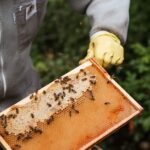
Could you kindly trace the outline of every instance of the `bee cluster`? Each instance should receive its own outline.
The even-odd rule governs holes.
[[[8,125],[8,121],[11,119],[15,119],[19,113],[19,108],[15,108],[15,112],[8,115],[5,115],[3,113],[0,117],[0,122],[1,128],[2,126],[5,130],[6,129]],[[6,131],[5,132],[6,134]]]
[[[88,95],[88,99],[94,101],[95,99],[94,95],[92,91],[92,86],[97,84],[96,83],[96,76],[93,75],[89,72],[82,69],[78,73],[71,76],[60,77],[60,78],[55,80],[54,83],[56,86],[61,87],[61,91],[56,88],[54,91],[50,91],[44,90],[40,93],[42,94],[38,94],[38,90],[37,90],[28,97],[33,101],[34,99],[34,103],[37,104],[41,101],[42,101],[42,97],[46,97],[47,100],[46,100],[44,104],[49,112],[54,108],[58,108],[54,110],[59,110],[60,107],[64,108],[70,105],[69,115],[70,117],[74,114],[80,114],[79,110],[76,109],[75,104],[76,100],[82,96],[84,92],[90,93]],[[28,128],[28,129],[21,132],[17,134],[14,134],[18,137],[17,138],[18,143],[19,141],[23,142],[32,139],[34,134],[42,134],[43,130],[30,124],[29,123]],[[16,108],[7,115],[1,115],[0,118],[0,125],[5,129],[4,133],[5,135],[9,135],[9,133],[13,133],[13,129],[11,129],[11,131],[6,130],[7,126],[11,119],[15,119],[21,112],[21,108]],[[31,108],[31,113],[29,110],[30,120],[36,121],[41,121],[37,119],[36,113],[35,115],[34,109]],[[48,114],[47,119],[45,119],[46,124],[49,125],[54,121],[54,115],[52,115],[56,113],[55,111],[53,114],[49,116]],[[22,145],[16,144],[12,149],[14,150],[19,149]],[[25,123],[21,123],[23,124],[21,125],[26,127]],[[50,97],[47,96],[51,95],[50,96]]]
[[[19,114],[19,108],[15,108],[15,112],[11,114],[8,115],[4,115],[4,114],[0,116],[0,124],[2,128],[3,126],[4,131],[1,133],[0,134],[2,137],[8,136],[9,134],[9,133],[6,129],[8,125],[10,119],[14,119],[18,116],[16,115]],[[15,144],[12,148],[12,150],[17,150],[21,148],[21,145],[17,144]]]
[[[43,131],[39,128],[30,126],[29,129],[30,127],[30,131],[23,133],[25,134],[22,133],[18,134],[17,137],[17,141],[20,142],[24,142],[29,140],[33,138],[33,133],[38,134],[42,134]],[[12,148],[12,150],[17,150],[21,148],[21,145],[19,144],[15,144]]]
[[[30,139],[32,139],[33,133],[42,134],[43,133],[42,129],[35,127],[29,126],[30,130],[30,131],[23,133],[25,134],[21,133],[17,135],[17,140],[20,141],[26,141]]]
[[[57,106],[59,106],[63,105],[63,102],[66,97],[67,97],[66,95],[72,95],[70,94],[74,95],[78,94],[78,91],[77,91],[75,86],[73,82],[73,80],[81,80],[79,81],[84,82],[86,81],[90,83],[91,85],[95,85],[96,83],[96,76],[92,75],[88,72],[82,69],[81,69],[79,73],[74,76],[76,77],[72,78],[68,76],[63,77],[59,77],[61,78],[55,80],[54,83],[60,86],[61,86],[62,90],[58,92],[57,90],[57,92],[53,92],[53,98],[56,103],[57,101]],[[93,93],[91,89],[92,88],[87,88],[87,90],[90,94],[90,95],[89,99],[94,100],[95,100]],[[68,96],[68,97],[67,101],[71,102],[72,103],[76,101],[76,100],[75,96]],[[48,102],[47,105],[48,107],[52,107],[53,105],[53,101],[52,103]],[[70,111],[69,114],[71,114]],[[46,95],[46,92],[45,93]]]
[[[5,116],[4,114],[0,116],[0,123],[3,128],[6,128],[7,126],[7,119],[6,114]]]
[[[60,78],[56,80],[55,79],[55,83],[59,84],[61,85],[63,90],[62,92],[57,94],[55,92],[54,95],[55,101],[59,100],[59,98],[61,98],[63,100],[65,96],[69,93],[75,94],[78,92],[75,89],[74,85],[69,82],[73,80],[67,76],[63,77],[65,78]],[[96,76],[92,75],[91,74],[88,78],[89,73],[82,69],[81,68],[79,75],[78,73],[75,77],[75,79],[79,80],[83,82],[88,80],[89,81],[91,85],[95,85],[96,83]],[[69,112],[69,116],[71,117],[73,112],[77,114],[79,114],[79,110],[76,109],[74,104],[72,104],[71,110]],[[87,97],[91,100],[95,100],[95,98],[91,88],[87,89],[88,94],[89,92],[89,97]],[[72,102],[73,103],[74,103],[76,99],[72,97],[70,97],[68,101]],[[59,101],[58,104],[59,105],[61,105],[61,101]]]
[[[34,99],[36,102],[38,99],[37,93],[38,95],[37,90],[36,92],[31,94],[30,99]]]

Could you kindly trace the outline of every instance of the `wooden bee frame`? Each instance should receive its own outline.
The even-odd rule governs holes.
[[[119,128],[124,125],[130,120],[134,117],[138,115],[143,109],[135,100],[116,83],[102,67],[98,65],[96,61],[93,58],[71,71],[65,75],[63,77],[78,73],[80,71],[84,71],[84,70],[92,72],[97,78],[97,82],[90,81],[95,86],[93,90],[86,92],[84,96],[72,105],[59,112],[53,116],[50,117],[45,124],[38,125],[44,127],[44,133],[40,130],[42,134],[21,145],[21,148],[17,148],[20,150],[26,150],[24,149],[33,150],[41,150],[43,145],[45,150],[51,149],[56,150],[60,148],[62,150],[70,149],[75,150],[84,150],[90,147],[95,143],[102,140],[108,136]],[[1,115],[6,114],[13,108],[22,106],[29,102],[35,95],[31,95],[14,105],[0,113]],[[7,142],[7,138],[0,136],[0,142],[5,150],[14,150],[9,146],[9,142]],[[40,94],[46,94],[50,85],[53,83],[59,81],[55,80],[55,81],[46,86],[37,92]],[[51,107],[51,104],[47,103],[48,107]],[[15,113],[19,113],[18,107]],[[34,120],[34,116],[32,113],[31,116]],[[74,98],[70,99],[74,102]],[[59,106],[62,103],[58,102]],[[51,121],[54,123],[51,126]],[[55,95],[56,99],[58,95]],[[78,80],[78,75],[76,77]],[[85,78],[83,82],[87,79]],[[65,123],[65,128],[63,127]],[[72,142],[74,144],[69,144]],[[67,141],[63,139],[69,140]]]

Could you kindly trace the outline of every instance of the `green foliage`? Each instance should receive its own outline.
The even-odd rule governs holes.
[[[135,0],[131,0],[130,15],[130,24],[128,40],[130,43],[134,42],[132,43],[138,42],[145,45],[148,44],[148,39],[150,38],[149,34],[150,28],[149,22],[150,18],[150,9],[149,0],[139,1]]]
[[[129,30],[128,40],[125,49],[125,61],[121,69],[113,68],[107,71],[113,74],[115,73],[117,80],[144,108],[142,116],[136,118],[134,122],[135,124],[135,130],[133,133],[129,133],[128,126],[123,128],[109,138],[102,144],[106,149],[113,150],[130,150],[141,149],[141,142],[145,142],[150,143],[150,76],[150,35],[149,37],[150,29],[149,23],[150,17],[150,8],[148,0],[143,1],[131,0],[130,16],[131,20]],[[44,85],[72,69],[78,65],[78,61],[85,56],[89,41],[89,37],[88,36],[90,28],[89,22],[87,17],[77,14],[70,9],[65,0],[50,0],[48,5],[48,9],[46,17],[37,38],[34,43],[32,50],[32,56],[34,64],[36,68],[39,72],[42,80],[42,84]]]
[[[115,149],[122,150],[132,150],[139,149],[140,146],[143,141],[149,143],[150,143],[150,91],[150,44],[146,47],[142,45],[139,43],[137,43],[129,45],[129,50],[132,51],[132,56],[130,59],[126,56],[127,58],[125,62],[122,66],[122,71],[121,69],[118,73],[117,69],[115,73],[117,80],[128,93],[134,97],[144,108],[142,115],[138,117],[134,120],[135,128],[133,133],[130,133],[128,126],[122,129],[116,134],[107,139],[104,143],[104,148],[106,144],[107,146],[105,147],[112,147],[109,149],[113,150],[117,150]],[[110,71],[114,73],[114,69]],[[131,54],[127,54],[127,55],[131,55]],[[145,149],[140,148],[143,150]]]
[[[63,1],[65,0],[58,0],[54,1],[49,1],[47,16],[46,17],[43,25],[33,46],[32,54],[35,66],[37,68],[41,75],[42,79],[42,83],[45,84],[68,71],[78,65],[78,63],[79,59],[83,57],[85,54],[86,50],[88,46],[88,42],[89,36],[88,37],[89,26],[87,18],[78,14],[76,14],[69,9],[68,5]]]

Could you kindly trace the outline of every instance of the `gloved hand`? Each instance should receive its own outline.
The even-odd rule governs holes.
[[[92,36],[91,40],[87,54],[87,55],[84,59],[80,61],[80,64],[84,63],[88,59],[92,57],[95,57],[99,64],[103,66],[103,67],[107,67],[111,65],[118,65],[122,63],[124,59],[124,50],[119,39],[113,34],[106,31],[100,31]]]

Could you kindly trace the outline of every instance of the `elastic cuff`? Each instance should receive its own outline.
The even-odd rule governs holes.
[[[115,35],[114,34],[107,31],[101,30],[103,31],[99,31],[95,33],[91,36],[90,40],[92,40],[92,41],[98,37],[102,36],[106,35],[104,36],[109,36],[113,38],[116,42],[120,43],[120,39]]]

